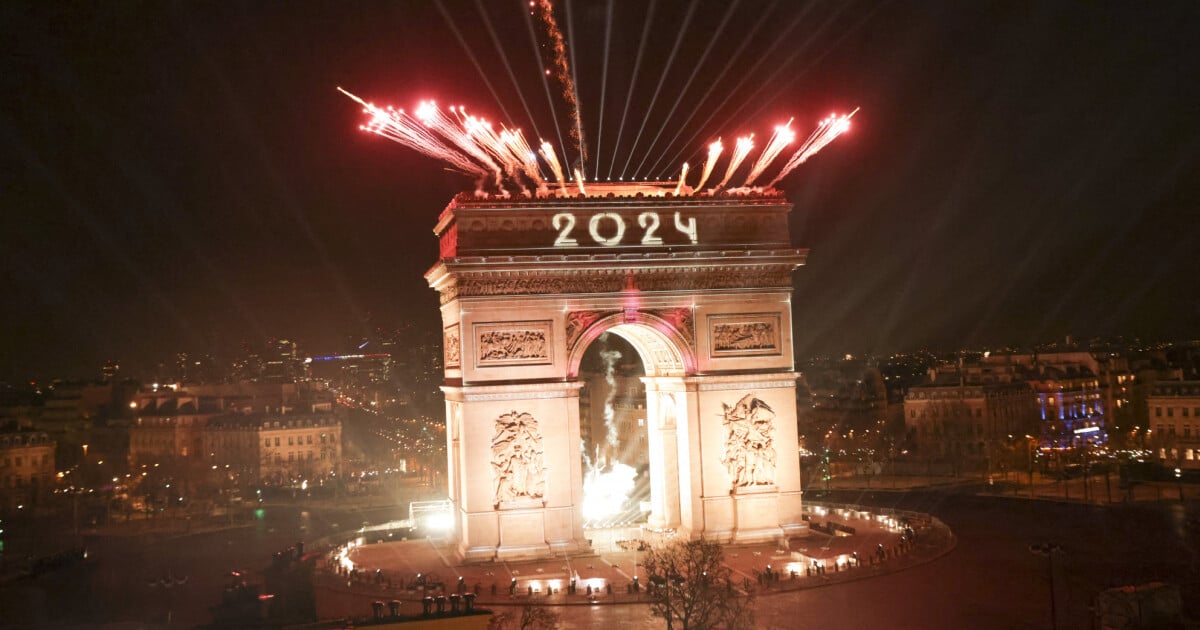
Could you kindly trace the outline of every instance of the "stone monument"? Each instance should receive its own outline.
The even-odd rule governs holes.
[[[458,195],[442,213],[434,230],[440,242],[440,257],[425,278],[440,295],[444,344],[449,489],[458,554],[463,562],[532,558],[588,551],[582,516],[582,467],[578,373],[586,347],[606,331],[620,336],[636,348],[645,366],[651,509],[648,526],[674,530],[679,536],[737,542],[772,540],[802,532],[791,315],[793,270],[804,264],[808,252],[791,246],[788,225],[791,206],[778,192],[673,197],[671,187],[652,184],[589,184],[587,196],[541,198]]]

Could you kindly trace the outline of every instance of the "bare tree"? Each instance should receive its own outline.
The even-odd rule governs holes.
[[[522,609],[518,629],[523,630],[553,630],[559,627],[560,619],[558,614],[543,606],[526,605]],[[509,630],[512,626],[512,617],[507,613],[502,613],[493,616],[489,621],[488,630]]]
[[[650,551],[642,563],[648,575],[650,604],[652,613],[667,620],[667,628],[673,630],[677,623],[682,630],[704,630],[712,628],[740,629],[753,627],[752,596],[739,594],[731,582],[731,570],[723,564],[723,552],[720,544],[703,540],[675,541]]]

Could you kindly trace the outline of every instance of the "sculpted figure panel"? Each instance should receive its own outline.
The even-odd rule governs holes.
[[[492,467],[494,475],[494,506],[498,507],[503,503],[521,499],[538,499],[543,498],[546,484],[542,440],[537,421],[531,414],[514,410],[497,418],[495,425],[496,432],[491,442],[492,450]]]
[[[777,354],[780,350],[779,314],[767,313],[730,316],[714,316],[710,321],[710,334],[712,353],[716,355],[748,355]]]
[[[537,321],[500,324],[476,325],[477,343],[477,365],[498,365],[540,363],[548,362],[551,358],[550,321]]]
[[[774,420],[775,414],[769,405],[750,392],[732,406],[722,402],[724,421],[726,429],[725,454],[722,460],[734,488],[773,484],[775,479],[776,453],[773,444]]]
[[[459,328],[457,324],[444,330],[444,364],[446,368],[457,367],[461,364],[461,350]]]

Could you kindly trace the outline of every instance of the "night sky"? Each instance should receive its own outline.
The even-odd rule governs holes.
[[[1116,334],[1156,339],[1195,337],[1200,326],[1200,2],[984,2],[906,3],[616,2],[605,58],[608,3],[576,1],[556,7],[560,25],[573,50],[592,175],[673,176],[684,159],[698,166],[708,140],[753,132],[762,141],[789,116],[802,135],[828,113],[861,107],[851,131],[783,181],[794,204],[793,241],[813,251],[796,278],[795,320],[797,356],[1006,345]],[[551,81],[552,111],[541,79],[549,57],[537,58],[520,1],[445,2],[432,2],[334,3],[7,2],[0,12],[0,380],[96,375],[104,359],[115,358],[134,373],[181,350],[229,355],[240,343],[295,336],[314,352],[336,349],[344,335],[409,323],[437,330],[437,297],[421,277],[435,260],[434,220],[453,194],[474,182],[400,145],[360,132],[361,109],[334,90],[340,85],[376,103],[410,107],[429,97],[558,141],[554,121],[565,131],[569,112]]]

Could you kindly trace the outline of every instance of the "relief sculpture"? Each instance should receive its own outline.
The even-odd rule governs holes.
[[[719,352],[776,349],[778,347],[774,323],[767,321],[755,321],[757,322],[718,323],[713,326],[713,350]]]
[[[538,422],[528,413],[513,411],[498,417],[495,423],[496,432],[491,442],[492,450],[492,466],[494,474],[494,506],[498,507],[503,503],[524,499],[538,499],[543,497],[545,488],[545,473],[543,459],[542,438],[538,428]]]
[[[457,325],[444,330],[444,363],[445,367],[458,367],[461,362],[461,351],[459,334]]]
[[[585,330],[599,319],[601,315],[599,312],[589,311],[571,311],[567,316],[565,325],[566,337],[566,347],[571,349]]]
[[[751,393],[746,395],[733,406],[722,403],[724,419],[723,423],[726,428],[725,453],[722,461],[735,488],[758,485],[767,485],[775,482],[776,452],[773,446],[774,413],[770,406]]]
[[[547,359],[549,355],[546,330],[494,330],[480,333],[479,338],[479,362],[496,362],[527,359]]]

